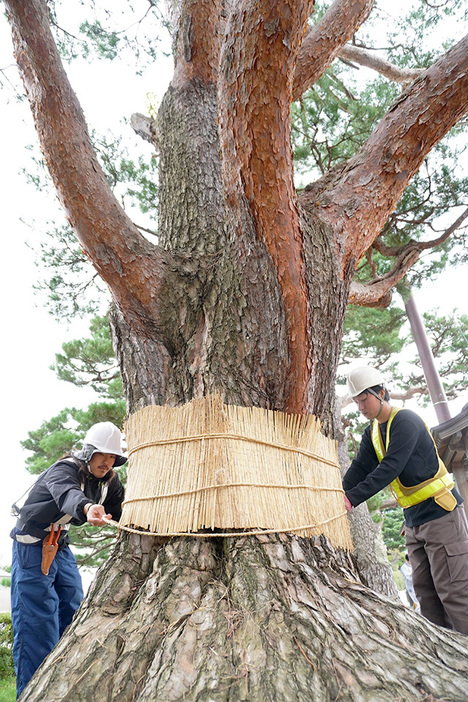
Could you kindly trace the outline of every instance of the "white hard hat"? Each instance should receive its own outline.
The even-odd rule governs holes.
[[[381,372],[374,368],[367,366],[354,368],[349,374],[347,380],[348,393],[351,397],[355,397],[370,388],[379,385],[385,385],[385,381]]]
[[[116,457],[114,465],[119,466],[123,465],[128,459],[123,455],[122,440],[123,436],[119,429],[110,421],[93,424],[88,431],[83,442],[84,445],[90,445],[96,449],[93,453],[98,452],[112,454]]]

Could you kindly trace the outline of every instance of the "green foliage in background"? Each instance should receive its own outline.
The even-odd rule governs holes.
[[[359,149],[391,105],[399,98],[406,87],[348,60],[337,60],[310,90],[292,105],[292,144],[295,160],[296,179],[300,187],[339,167]],[[454,221],[468,202],[468,179],[463,170],[468,142],[466,138],[467,119],[461,121],[433,150],[418,173],[414,176],[378,238],[379,251],[375,244],[357,268],[356,279],[365,282],[388,273],[396,261],[392,248],[435,239]],[[152,0],[142,13],[138,3],[129,3],[114,13],[102,2],[84,3],[71,15],[64,0],[52,0],[48,4],[58,45],[63,59],[70,62],[79,57],[89,61],[121,61],[139,73],[170,50],[168,35],[163,49],[163,38],[173,27],[178,5]],[[466,20],[466,8],[457,0],[446,0],[433,7],[424,0],[418,0],[396,15],[383,4],[376,2],[369,18],[352,38],[352,43],[401,68],[425,68],[457,40],[445,30],[447,17],[453,17],[452,27],[460,28]],[[158,157],[153,146],[142,140],[124,121],[121,135],[99,134],[90,126],[93,141],[108,181],[128,215],[152,241],[157,241]],[[51,312],[59,317],[101,313],[109,301],[107,292],[84,255],[67,225],[48,223],[52,239],[41,247],[40,264],[45,276],[36,285],[48,295]],[[427,278],[434,279],[446,266],[468,261],[466,226],[462,226],[435,249],[427,249],[399,287],[408,289],[419,288]],[[42,161],[38,157],[35,172],[28,168],[29,177],[40,187],[52,188]],[[310,22],[316,24],[331,3],[317,1]],[[155,119],[157,99],[149,98],[148,113]],[[398,307],[392,314],[403,314]]]
[[[404,366],[399,362],[403,354],[406,358],[412,339],[403,302],[411,291],[419,288],[428,280],[435,280],[442,270],[468,261],[467,219],[448,237],[443,239],[450,226],[466,211],[468,200],[468,179],[462,166],[467,160],[467,119],[461,121],[432,151],[421,168],[412,179],[376,241],[358,265],[354,280],[365,284],[389,274],[404,250],[415,242],[428,243],[440,240],[437,247],[427,246],[416,263],[397,286],[390,305],[385,308],[368,308],[349,305],[346,316],[342,355],[342,370],[336,382],[343,384],[350,365],[360,361],[382,368],[391,382],[391,392],[425,387],[425,379],[418,357],[412,357]],[[334,63],[313,87],[292,106],[292,142],[295,159],[296,181],[301,187],[338,169],[360,148],[393,103],[399,99],[405,87],[345,59]],[[435,8],[422,1],[410,4],[407,17],[401,16],[397,27],[383,5],[376,3],[370,17],[352,40],[357,47],[373,50],[373,54],[401,68],[427,68],[455,39],[440,32],[440,23],[449,15],[463,24],[467,12],[457,0],[448,0]],[[448,399],[454,399],[467,391],[468,383],[463,369],[468,361],[468,320],[455,312],[451,317],[424,316],[427,332]],[[354,433],[354,441],[350,439],[350,449],[355,449],[360,427],[356,427],[357,413],[351,412],[346,418]],[[423,407],[429,400],[428,390],[422,389],[414,396]],[[330,3],[317,3],[315,18],[321,15]]]
[[[4,679],[0,679],[0,702],[15,702],[16,698],[16,680],[15,676],[11,676]]]
[[[396,586],[399,591],[405,590],[406,588],[404,579],[400,569],[402,565],[405,560],[406,549],[391,549],[387,548],[387,553],[388,559],[392,568],[393,575]]]
[[[403,511],[401,507],[398,506],[393,508],[384,509],[382,513],[383,520],[382,525],[382,535],[388,551],[396,551],[401,554],[406,552],[405,539],[404,535],[401,532],[404,521]]]
[[[342,371],[336,380],[345,393],[346,373],[351,364],[357,365],[362,358],[364,363],[381,368],[386,378],[390,394],[407,393],[406,399],[413,397],[422,406],[426,406],[430,400],[422,365],[415,348],[405,311],[394,304],[389,308],[383,309],[364,308],[349,305],[345,321],[345,334],[342,352]],[[448,400],[453,400],[467,394],[468,403],[468,382],[466,371],[468,364],[468,315],[459,314],[456,307],[451,315],[439,315],[433,312],[422,315],[428,341]],[[347,410],[348,422],[352,425],[356,436],[364,430],[365,425],[354,407]],[[404,353],[404,364],[400,361]]]
[[[10,612],[2,612],[0,615],[0,680],[4,680],[14,675],[14,668],[12,652],[13,640],[13,631]]]

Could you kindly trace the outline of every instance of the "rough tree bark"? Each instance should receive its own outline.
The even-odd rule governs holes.
[[[420,700],[467,700],[468,688],[468,663],[464,637],[430,626],[420,617],[357,582],[351,562],[321,538],[305,540],[285,535],[210,541],[183,539],[158,544],[153,537],[127,535],[121,540],[112,558],[108,561],[68,631],[26,688],[22,702],[48,699],[84,702],[98,695],[102,701],[240,701],[274,700],[281,702],[344,700],[378,702]]]
[[[311,33],[305,31],[313,0],[187,0],[181,4],[173,80],[162,103],[154,132],[160,155],[160,226],[158,247],[145,240],[114,198],[91,145],[83,114],[64,72],[50,31],[46,0],[4,0],[12,30],[17,60],[32,109],[41,145],[59,196],[81,244],[113,294],[112,324],[130,412],[145,403],[178,404],[217,389],[227,402],[318,415],[327,435],[335,437],[334,382],[341,344],[343,320],[356,265],[375,238],[427,153],[466,112],[468,103],[468,38],[461,42],[410,84],[357,155],[295,197],[289,139],[289,104],[326,69],[370,11],[370,0],[337,0]],[[25,690],[23,701],[42,700],[203,700],[409,700],[468,699],[465,637],[433,627],[395,602],[364,587],[351,557],[334,549],[322,538],[306,541],[289,535],[205,540],[179,539],[163,542],[147,536],[123,535],[68,632]],[[379,305],[398,278],[398,271],[388,279],[354,292],[355,300]],[[400,278],[414,259],[413,253],[400,262]]]
[[[353,546],[353,555],[361,580],[371,589],[397,601],[399,597],[393,575],[393,571],[388,559],[381,529],[373,522],[366,504],[364,503],[351,511],[348,516]],[[342,476],[349,466],[347,438],[342,428],[338,433],[338,454]]]

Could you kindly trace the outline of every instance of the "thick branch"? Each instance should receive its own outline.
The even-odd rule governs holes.
[[[421,248],[419,247],[418,243],[411,243],[401,248],[400,255],[392,268],[385,276],[379,277],[368,283],[362,283],[353,281],[350,288],[349,303],[357,305],[371,307],[386,307],[390,304],[392,297],[392,290],[397,283],[402,279],[419,258]]]
[[[222,35],[223,15],[223,0],[185,0],[182,6],[178,25],[175,58],[175,69],[172,83],[175,88],[188,81],[196,79],[205,84],[216,83],[219,58],[220,39]]]
[[[405,275],[419,258],[420,252],[436,247],[444,243],[468,217],[468,209],[466,209],[451,226],[446,229],[441,236],[430,241],[411,241],[403,246],[387,247],[379,236],[371,246],[385,256],[392,256],[398,258],[392,269],[387,275],[365,284],[357,282],[353,282],[350,289],[349,302],[356,305],[372,307],[387,307],[391,301],[391,290]]]
[[[391,291],[394,287],[405,275],[416,262],[419,258],[420,251],[416,245],[412,247],[408,247],[388,274],[369,283],[365,284],[357,282],[353,282],[350,288],[349,303],[361,306],[386,308],[390,303],[392,295]]]
[[[339,54],[339,58],[346,60],[371,69],[379,73],[389,80],[398,83],[407,84],[411,82],[421,74],[424,69],[414,69],[402,68],[383,59],[379,56],[366,49],[348,44],[342,48]]]
[[[227,30],[220,70],[220,122],[224,177],[233,211],[241,211],[247,204],[252,214],[258,239],[265,244],[277,271],[288,322],[290,363],[287,411],[303,412],[307,405],[307,388],[310,372],[308,314],[308,293],[304,275],[303,242],[296,203],[290,143],[290,109],[293,72],[303,33],[312,5],[312,0],[298,4],[281,0],[244,0],[233,9]],[[238,225],[239,238],[246,233]]]
[[[154,246],[142,237],[111,191],[90,140],[84,116],[76,96],[71,87],[61,62],[50,30],[47,6],[45,0],[6,0],[6,6],[12,28],[15,53],[29,99],[42,150],[60,200],[85,252],[108,285],[120,307],[133,317],[139,327],[145,316],[143,310],[152,310],[153,321],[158,319],[155,305],[161,293],[160,287],[172,262],[169,254]],[[141,285],[142,277],[151,281],[151,285]]]
[[[336,0],[319,22],[308,33],[302,43],[296,66],[293,88],[292,99],[297,101],[305,91],[314,84],[340,53],[352,35],[368,17],[373,5],[373,0],[360,0],[353,2],[346,0]]]
[[[159,149],[159,139],[157,131],[157,125],[156,120],[139,113],[134,113],[131,117],[131,126],[136,134],[156,147],[157,152]]]
[[[468,110],[468,35],[413,82],[408,90],[394,103],[361,150],[343,167],[336,170],[329,178],[324,189],[320,185],[304,190],[301,196],[301,202],[306,209],[313,210],[319,206],[318,215],[333,225],[341,239],[338,250],[343,274],[354,267],[378,235],[411,178],[422,164],[427,154]]]

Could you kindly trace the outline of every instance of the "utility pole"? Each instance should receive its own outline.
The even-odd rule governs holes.
[[[439,424],[449,421],[451,416],[444,389],[441,382],[428,341],[423,321],[416,306],[412,292],[405,301],[405,306],[413,337],[417,347],[430,395],[436,414]],[[465,500],[464,505],[465,512],[468,518],[468,482],[464,467],[456,464],[451,467],[457,488]]]
[[[441,382],[428,341],[423,321],[416,306],[412,292],[405,301],[405,307],[414,340],[416,344],[432,403],[434,407],[439,424],[451,419],[450,411],[444,389]]]

